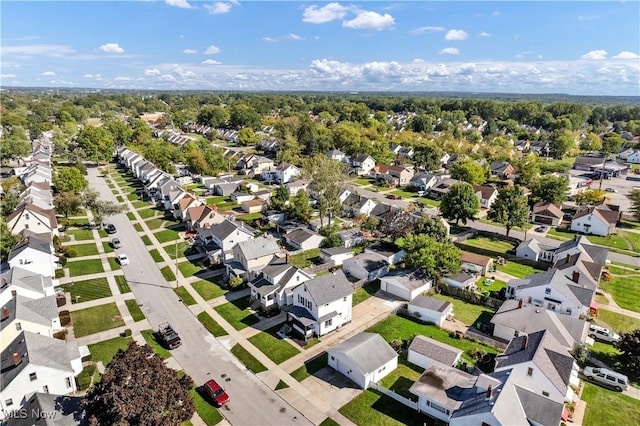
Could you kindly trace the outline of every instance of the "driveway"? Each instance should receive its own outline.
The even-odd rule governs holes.
[[[191,376],[196,384],[201,384],[212,378],[216,379],[226,388],[231,400],[221,411],[230,423],[237,425],[266,425],[311,424],[301,413],[294,409],[241,364],[228,350],[205,329],[184,304],[180,302],[170,285],[163,277],[158,267],[149,254],[150,248],[146,247],[125,214],[118,214],[107,219],[117,227],[116,236],[120,238],[123,247],[117,253],[127,253],[131,264],[121,267],[132,291],[150,323],[154,328],[164,322],[170,322],[182,338],[182,346],[172,351],[173,357],[185,372]],[[99,192],[102,199],[118,203],[103,178],[99,177],[96,168],[89,168],[88,179],[91,187]]]
[[[333,369],[332,367],[326,366],[300,383],[308,389],[314,398],[331,407],[337,410],[351,401],[363,391],[357,385],[342,374]]]

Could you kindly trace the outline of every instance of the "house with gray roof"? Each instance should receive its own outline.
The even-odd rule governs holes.
[[[28,237],[16,245],[10,252],[8,258],[9,267],[19,267],[50,277],[55,276],[55,270],[58,266],[58,257],[54,255],[54,249],[51,243],[34,237]]]
[[[429,368],[435,361],[451,367],[455,366],[460,360],[463,351],[425,336],[417,335],[413,339],[408,349],[408,361],[423,368]]]
[[[449,302],[420,294],[419,294],[408,303],[407,309],[410,314],[422,321],[432,323],[441,326],[447,318],[453,316],[453,304]]]
[[[251,300],[257,301],[261,309],[267,310],[275,308],[280,308],[293,304],[293,292],[294,288],[312,279],[314,277],[283,259],[274,259],[270,264],[263,268],[259,276],[248,283]]]
[[[48,296],[54,295],[55,292],[54,287],[58,285],[58,281],[51,278],[21,267],[14,267],[5,271],[0,274],[0,305],[6,304],[14,297],[13,293],[31,299],[36,299]]]
[[[49,296],[37,299],[30,299],[21,295],[17,295],[1,306],[0,335],[0,345],[12,341],[22,330],[53,337],[54,331],[62,328],[60,322],[55,296]]]
[[[287,313],[287,324],[291,333],[296,337],[304,340],[315,336],[319,337],[344,326],[350,323],[352,318],[352,302],[353,286],[341,269],[331,273],[317,277],[294,288],[293,292],[293,304],[284,308]]]
[[[328,358],[328,365],[354,382],[362,389],[367,389],[371,383],[377,383],[397,368],[398,353],[377,333],[361,332],[327,350]]]
[[[86,417],[85,408],[81,401],[83,397],[79,396],[61,395],[56,395],[48,393],[37,392],[30,396],[23,407],[23,415],[11,417],[7,421],[6,426],[78,426]]]
[[[205,241],[209,244],[212,243],[218,246],[222,254],[220,258],[225,260],[233,258],[233,247],[240,242],[253,239],[257,232],[256,230],[250,227],[243,222],[226,219],[222,222],[210,228],[210,232],[206,232],[207,240]]]
[[[416,270],[400,269],[390,270],[385,276],[380,278],[380,288],[381,290],[394,295],[404,300],[409,301],[432,288],[433,280]]]
[[[320,248],[325,238],[317,233],[305,228],[298,228],[285,233],[285,242],[296,250],[301,250],[305,251]]]
[[[343,264],[344,260],[352,258],[355,254],[351,249],[344,247],[333,247],[329,248],[324,248],[320,250],[320,257],[323,263],[334,262],[334,266],[339,266]]]
[[[226,261],[225,264],[227,271],[227,276],[236,276],[244,278],[246,281],[250,281],[257,277],[262,269],[266,266],[280,253],[281,249],[276,240],[264,236],[243,241],[233,246],[232,250],[233,256],[232,260]]]
[[[382,257],[373,253],[362,253],[344,261],[343,264],[343,271],[347,274],[358,279],[365,279],[368,283],[383,276],[389,272],[389,263]]]
[[[75,378],[83,369],[81,351],[75,343],[68,343],[64,341],[43,335],[23,330],[15,339],[7,344],[0,354],[0,359],[2,366],[0,373],[0,407],[4,418],[9,411],[18,410],[27,402],[27,398],[36,392],[42,392],[56,394],[65,394],[75,392],[76,388]],[[89,355],[84,346],[84,355]]]

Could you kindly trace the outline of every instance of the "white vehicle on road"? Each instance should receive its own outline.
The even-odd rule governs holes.
[[[125,254],[119,254],[118,257],[118,261],[120,264],[121,265],[128,265],[129,263],[129,259],[127,255]]]

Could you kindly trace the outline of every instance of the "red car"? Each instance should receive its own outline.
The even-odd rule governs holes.
[[[400,198],[400,196],[394,194],[390,194],[386,196],[386,198],[394,200],[399,200]]]
[[[216,381],[212,379],[205,383],[204,389],[207,394],[214,402],[216,406],[220,407],[225,404],[229,401],[229,397],[227,393],[218,385]]]

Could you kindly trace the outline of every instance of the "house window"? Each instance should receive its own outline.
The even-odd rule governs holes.
[[[343,298],[343,301],[347,302],[345,301],[347,301],[347,297],[345,295]]]
[[[21,325],[21,323],[20,322],[16,322],[15,325],[17,331],[21,331],[22,330]]]
[[[46,385],[44,386],[43,387],[43,392],[45,393],[49,393],[49,390],[47,385]]]
[[[332,319],[328,319],[330,320],[325,321],[325,327],[328,327],[332,325]]]
[[[37,374],[34,372],[29,374],[30,381],[34,381],[37,380]]]
[[[307,302],[306,300],[306,305],[307,309],[312,309],[312,304],[310,300],[308,300]]]
[[[518,337],[519,336],[519,332],[520,331],[516,330],[514,332],[514,337]]]
[[[551,293],[551,288],[545,288],[545,294],[547,294],[547,295]]]
[[[71,378],[70,377],[66,377],[68,378],[65,378],[66,386],[67,388],[71,388],[72,386],[71,382]]]
[[[545,391],[542,391],[542,395],[546,397],[549,397],[550,393],[549,395],[549,392]]]
[[[572,313],[572,309],[571,308],[567,308],[566,310],[566,314],[569,315],[573,314]]]
[[[25,215],[25,219],[28,220],[30,219],[29,215],[27,212]]]
[[[331,360],[335,360],[335,358],[332,354],[331,359]]]
[[[13,403],[12,399],[9,399],[5,400],[5,405],[8,407],[12,405],[13,405]]]
[[[533,372],[533,368],[529,367],[527,371],[527,375],[530,376],[532,376]]]

